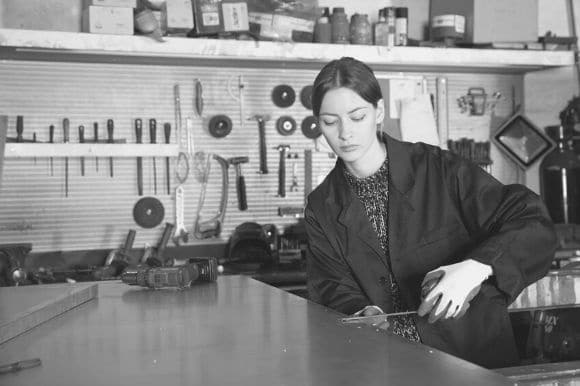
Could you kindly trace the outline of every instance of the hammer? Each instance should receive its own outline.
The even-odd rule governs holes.
[[[285,144],[281,144],[276,148],[280,153],[279,165],[278,184],[278,197],[286,197],[285,180],[285,167],[286,152],[290,149],[290,145]]]
[[[249,157],[245,156],[239,157],[232,157],[227,160],[229,164],[235,166],[236,180],[236,186],[238,202],[238,207],[241,212],[247,209],[246,188],[244,176],[242,175],[241,168],[241,164],[249,162]]]
[[[265,136],[265,122],[270,119],[270,115],[255,115],[249,119],[253,119],[258,122],[259,134],[259,140],[260,162],[260,174],[268,174],[267,161],[267,156]]]

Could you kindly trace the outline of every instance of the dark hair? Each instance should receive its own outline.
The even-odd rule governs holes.
[[[319,73],[314,81],[312,98],[313,113],[317,118],[320,113],[320,109],[323,98],[327,92],[335,88],[344,87],[351,89],[366,101],[377,107],[378,101],[382,98],[382,94],[380,86],[371,68],[364,63],[351,57],[344,57],[332,61],[325,65]]]

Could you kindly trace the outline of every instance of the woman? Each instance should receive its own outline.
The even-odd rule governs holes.
[[[553,226],[539,197],[522,185],[503,185],[477,166],[449,152],[421,143],[408,143],[395,140],[379,130],[384,117],[384,103],[379,85],[371,69],[363,63],[352,58],[342,58],[327,64],[316,77],[313,92],[313,110],[324,136],[338,157],[335,167],[309,197],[305,215],[309,244],[307,259],[309,296],[314,301],[347,314],[363,315],[418,310],[418,316],[389,318],[393,332],[412,341],[420,342],[486,367],[504,367],[518,364],[518,358],[507,307],[525,287],[545,275],[553,258],[556,242]],[[439,280],[426,297],[421,299],[421,285],[432,277]]]

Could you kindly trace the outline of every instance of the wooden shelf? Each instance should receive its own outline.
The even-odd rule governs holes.
[[[572,51],[550,51],[411,47],[390,47],[375,46],[243,41],[200,38],[187,38],[169,37],[162,43],[143,36],[126,36],[65,32],[10,29],[0,29],[0,59],[13,59],[62,60],[71,56],[82,61],[101,61],[129,63],[148,61],[163,64],[191,64],[192,60],[199,64],[205,61],[218,61],[223,65],[237,66],[255,62],[265,65],[303,66],[318,67],[329,60],[343,56],[352,56],[364,61],[377,69],[409,71],[420,70],[472,71],[477,72],[487,71],[520,72],[534,71],[552,67],[570,66],[574,64],[574,56]]]
[[[173,157],[178,155],[178,145],[172,144],[101,144],[57,143],[52,144],[40,143],[6,143],[5,148],[5,158],[12,158],[43,157],[78,157],[82,156],[91,157],[135,157],[139,156],[146,157]]]

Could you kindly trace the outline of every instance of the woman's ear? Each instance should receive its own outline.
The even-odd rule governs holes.
[[[377,124],[382,124],[383,121],[385,116],[385,106],[384,101],[382,98],[377,102],[376,115],[376,120]]]

